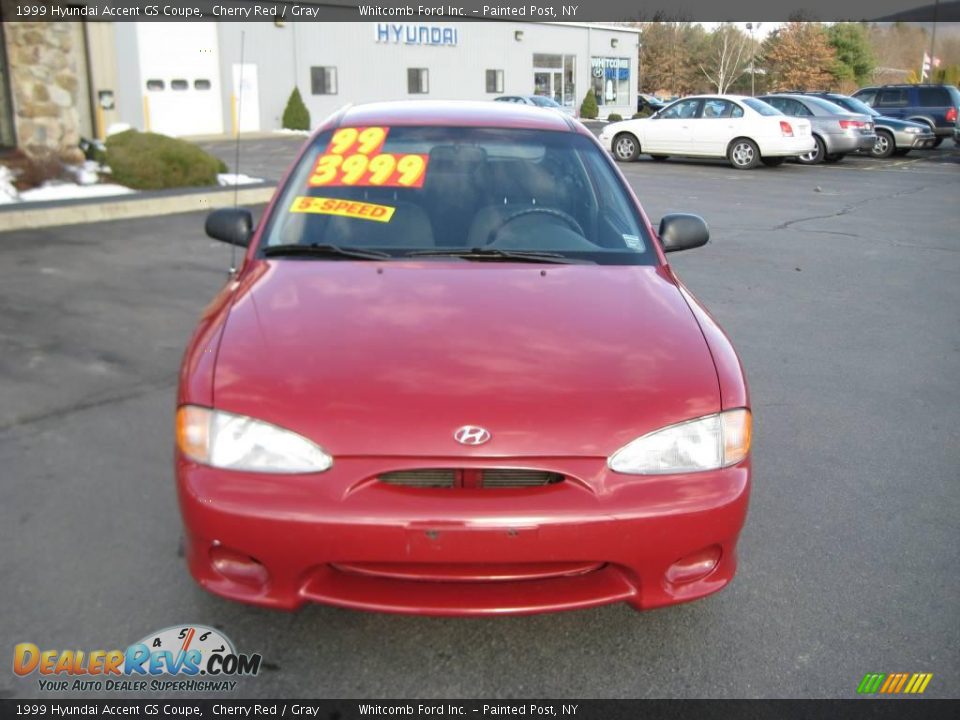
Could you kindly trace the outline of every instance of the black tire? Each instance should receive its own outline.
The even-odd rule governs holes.
[[[942,136],[937,136],[930,147],[935,148],[939,147],[942,143],[944,139]]]
[[[908,148],[904,149],[898,149],[894,150],[893,155],[898,156],[903,156],[907,155],[910,151],[910,150],[911,149]]]
[[[870,151],[870,155],[875,158],[882,159],[888,158],[897,150],[893,134],[886,130],[876,130],[876,141],[873,147]]]
[[[614,137],[612,147],[614,156],[618,161],[625,162],[630,162],[635,161],[640,152],[640,146],[636,137],[628,132],[623,132]]]
[[[819,136],[813,135],[816,145],[814,150],[799,156],[798,160],[801,164],[812,165],[822,162],[826,154],[825,146],[822,139]]]
[[[769,167],[777,167],[783,165],[786,159],[785,157],[762,157],[761,160],[763,164]]]
[[[735,169],[742,170],[748,170],[757,166],[760,162],[761,157],[757,146],[753,141],[746,138],[737,138],[732,141],[728,147],[727,158],[730,163]]]
[[[846,154],[842,153],[836,153],[834,154],[829,154],[824,156],[824,162],[829,163],[837,163],[843,160]]]
[[[654,160],[659,162],[666,161],[669,157],[670,156],[664,155],[651,155],[650,157]]]

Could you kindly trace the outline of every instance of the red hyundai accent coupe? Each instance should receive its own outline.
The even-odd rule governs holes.
[[[205,589],[235,600],[290,610],[310,601],[367,610],[439,615],[534,613],[626,602],[639,610],[693,600],[722,589],[736,572],[736,542],[746,516],[750,486],[751,416],[746,382],[736,353],[720,328],[675,276],[663,253],[704,245],[709,233],[699,216],[664,216],[656,234],[623,176],[587,128],[559,113],[501,103],[373,103],[346,109],[328,119],[306,143],[256,229],[245,209],[219,209],[206,220],[209,236],[247,248],[241,268],[205,312],[182,363],[176,421],[176,476],[190,572]]]

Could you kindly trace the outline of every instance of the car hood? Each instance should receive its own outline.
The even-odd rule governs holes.
[[[213,403],[223,410],[254,416],[300,433],[337,455],[523,456],[608,455],[637,436],[666,425],[721,409],[717,376],[704,336],[666,268],[644,266],[547,265],[456,261],[356,262],[289,260],[259,261],[243,277],[218,350]],[[485,427],[493,438],[483,446],[467,447],[454,442],[454,432],[464,424]]]

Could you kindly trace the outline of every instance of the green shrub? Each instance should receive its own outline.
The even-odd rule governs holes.
[[[609,113],[607,120],[610,122],[615,122],[622,121],[624,117],[618,113]]]
[[[632,117],[634,119],[646,118],[652,116],[653,112],[649,106],[644,106],[641,110],[633,114]]]
[[[303,101],[298,88],[294,88],[290,96],[282,117],[282,127],[286,129],[297,130],[310,130],[310,117],[309,112]]]
[[[580,107],[580,117],[586,119],[596,119],[598,115],[599,111],[595,95],[592,89],[589,89]]]
[[[135,189],[158,189],[217,185],[217,173],[226,170],[225,163],[188,142],[156,133],[142,133],[135,130],[128,130],[106,138],[106,163],[110,167],[113,181]]]

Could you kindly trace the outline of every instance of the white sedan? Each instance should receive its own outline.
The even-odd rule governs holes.
[[[633,161],[641,154],[648,154],[656,160],[663,160],[672,155],[696,157],[725,158],[737,169],[750,169],[761,163],[770,166],[780,165],[788,158],[796,157],[813,149],[815,145],[809,120],[786,116],[768,104],[755,98],[731,95],[704,95],[681,98],[648,118],[626,120],[605,125],[599,137],[600,141],[619,161]]]

